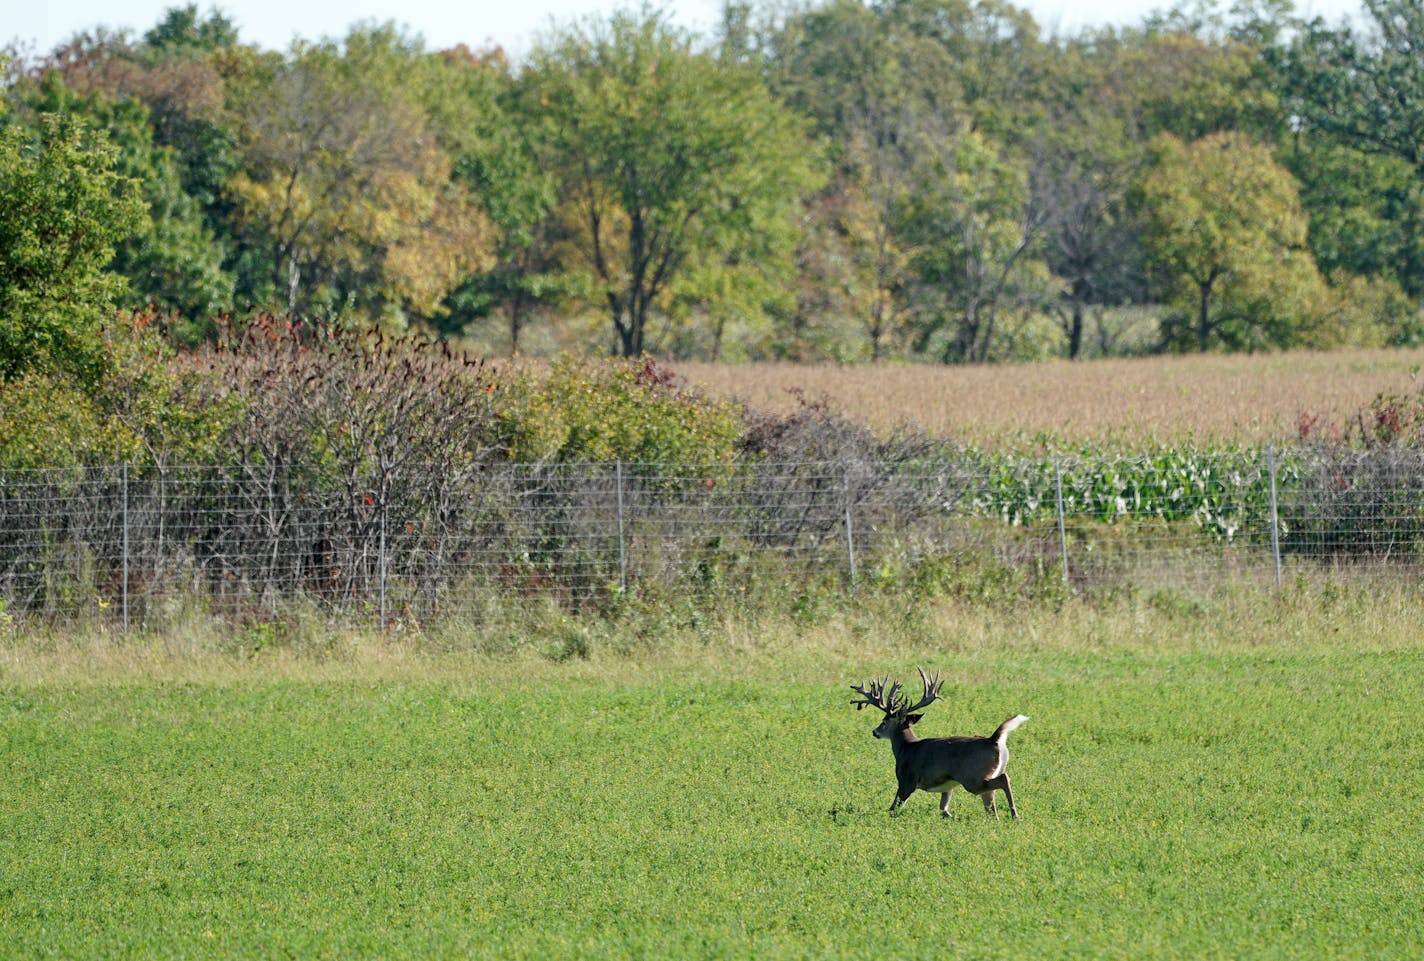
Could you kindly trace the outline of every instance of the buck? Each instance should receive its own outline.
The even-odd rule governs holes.
[[[912,725],[920,721],[923,715],[916,713],[937,700],[942,683],[937,672],[931,679],[918,667],[924,692],[919,701],[911,706],[898,681],[886,688],[889,677],[850,686],[861,698],[851,702],[858,710],[869,705],[884,712],[885,718],[874,730],[873,737],[889,740],[893,751],[898,785],[895,799],[889,810],[893,815],[916,790],[940,793],[940,812],[947,817],[951,795],[955,784],[980,797],[986,812],[999,816],[992,794],[996,790],[1004,791],[1012,818],[1018,819],[1018,815],[1006,770],[1008,755],[1006,741],[1007,735],[1029,718],[1021,714],[1008,718],[988,737],[953,736],[921,739],[912,731]]]

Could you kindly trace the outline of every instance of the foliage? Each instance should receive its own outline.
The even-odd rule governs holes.
[[[1321,17],[1309,22],[1291,44],[1272,53],[1289,86],[1290,106],[1305,124],[1331,134],[1352,147],[1399,157],[1419,172],[1424,170],[1424,146],[1417,135],[1424,118],[1424,68],[1418,59],[1418,45],[1424,37],[1424,9],[1410,0],[1365,0],[1365,12],[1372,23],[1356,26],[1346,23],[1331,28]]]
[[[175,8],[139,43],[125,33],[80,34],[24,69],[12,92],[32,109],[57,110],[89,116],[107,129],[121,149],[121,171],[139,180],[150,211],[147,224],[118,249],[117,270],[131,279],[130,305],[182,311],[174,327],[186,341],[203,337],[215,313],[231,306],[246,257],[234,241],[231,209],[223,197],[226,182],[238,167],[227,101],[228,77],[240,61],[233,26],[215,12],[200,21],[195,7]]]
[[[28,111],[78,116],[102,124],[119,153],[115,169],[122,176],[140,185],[147,214],[134,232],[117,245],[111,269],[129,280],[124,304],[134,310],[149,307],[183,316],[198,330],[232,305],[234,279],[222,267],[223,247],[206,227],[198,204],[184,189],[173,149],[154,143],[151,113],[141,101],[131,98],[111,100],[105,92],[82,96],[64,86],[57,72],[49,72],[23,99]]]
[[[209,402],[202,371],[177,360],[164,332],[165,322],[150,313],[121,316],[103,328],[99,336],[108,367],[102,380],[88,385],[65,373],[35,370],[0,386],[0,469],[26,469],[126,464],[138,467],[149,465],[208,463],[218,457],[220,440],[232,411],[228,405]]]
[[[1031,138],[1041,117],[1045,89],[1049,84],[1046,70],[1049,48],[1028,11],[1003,0],[903,0],[883,7],[894,33],[919,38],[939,49],[939,56],[954,67],[954,82],[970,115],[969,127],[996,141],[1012,144]]]
[[[1417,301],[1386,275],[1354,275],[1338,274],[1327,296],[1325,313],[1316,327],[1304,341],[1307,345],[1334,348],[1342,345],[1357,346],[1414,346],[1424,342],[1424,312]]]
[[[1142,181],[1140,202],[1147,218],[1146,241],[1149,260],[1169,298],[1187,311],[1164,332],[1169,345],[1206,350],[1219,346],[1231,350],[1287,347],[1307,342],[1324,294],[1324,284],[1305,246],[1307,225],[1290,173],[1275,162],[1270,151],[1235,133],[1213,134],[1188,144],[1166,134],[1156,140],[1157,159]]]
[[[503,58],[494,54],[477,56],[454,50],[445,56],[456,61],[451,73],[464,84],[467,97],[482,107],[469,125],[476,131],[472,142],[457,158],[455,178],[467,183],[498,232],[492,265],[465,278],[449,295],[449,314],[438,322],[441,329],[457,329],[467,334],[484,319],[499,314],[508,326],[508,352],[520,353],[526,328],[542,314],[568,301],[587,296],[587,279],[560,267],[555,246],[560,236],[551,215],[557,203],[555,171],[541,167],[536,151],[537,118],[522,111],[517,86]]]
[[[245,322],[223,326],[219,340],[199,357],[210,372],[214,399],[236,404],[239,411],[224,436],[224,454],[235,463],[261,472],[316,471],[316,482],[347,486],[371,475],[388,484],[414,471],[447,474],[474,466],[498,454],[491,433],[494,383],[479,360],[422,339],[390,339],[376,331],[363,333],[272,315],[260,315]]]
[[[401,331],[411,320],[439,317],[445,296],[465,275],[487,263],[491,230],[468,190],[451,178],[453,160],[429,101],[444,79],[444,61],[425,53],[420,44],[387,27],[356,28],[340,43],[298,44],[290,59],[266,61],[243,92],[240,135],[244,167],[229,183],[248,242],[267,252],[268,299],[277,296],[287,311],[349,317],[351,322],[383,323]]]
[[[866,333],[868,358],[878,361],[911,345],[915,352],[959,360],[983,360],[995,350],[1001,314],[1040,298],[1033,267],[1021,262],[1035,239],[1035,216],[1027,205],[1025,164],[1007,145],[1014,137],[1030,138],[1025,128],[1034,112],[1023,98],[1037,68],[1038,50],[1022,18],[1002,5],[925,2],[870,8],[841,2],[807,10],[787,24],[778,90],[814,117],[831,142],[831,154],[844,173],[830,183],[834,192],[823,208],[836,218],[836,236],[817,240],[839,269],[822,282],[845,286],[844,309],[856,314]],[[1019,126],[1010,134],[1000,111],[1019,113]],[[1011,76],[1004,72],[1005,57],[1016,64]]]
[[[539,116],[537,153],[541,164],[557,174],[562,221],[567,232],[564,261],[567,268],[584,270],[592,279],[596,300],[608,311],[620,354],[635,358],[653,346],[648,337],[649,318],[681,294],[703,304],[718,300],[705,281],[694,284],[701,270],[716,264],[739,284],[755,283],[769,298],[789,262],[777,266],[785,246],[777,242],[799,196],[816,183],[804,133],[797,118],[774,102],[752,70],[696,50],[689,36],[671,27],[660,15],[647,11],[640,16],[617,12],[608,23],[569,29],[535,51],[523,78],[523,94]]]
[[[0,208],[7,212],[0,220],[0,382],[12,381],[30,371],[52,372],[88,388],[100,380],[107,365],[98,331],[126,287],[123,277],[105,270],[117,246],[142,224],[142,208],[137,184],[116,171],[118,152],[108,139],[81,119],[40,114],[32,131],[12,121],[0,121]]]
[[[707,398],[681,384],[675,374],[649,358],[591,363],[568,357],[548,367],[497,370],[443,342],[388,337],[270,315],[224,326],[222,338],[199,359],[212,376],[212,396],[237,404],[240,414],[223,437],[226,456],[264,470],[314,468],[341,483],[366,475],[388,477],[416,470],[447,475],[441,482],[454,482],[461,472],[497,461],[609,462],[615,459],[675,467],[716,464],[729,460],[741,425],[736,406]]]
[[[93,29],[37,59],[16,51],[6,64],[5,123],[33,128],[42,111],[86,118],[120,148],[112,170],[135,181],[149,214],[107,241],[116,255],[106,266],[129,284],[114,304],[162,309],[187,344],[216,336],[211,318],[225,309],[276,311],[393,333],[410,329],[499,351],[657,353],[673,358],[982,361],[1156,350],[1237,350],[1412,343],[1421,325],[1402,297],[1424,292],[1424,218],[1421,206],[1419,12],[1410,0],[1370,0],[1364,26],[1300,21],[1286,0],[1184,4],[1122,28],[1047,33],[1022,9],[1000,0],[818,0],[810,4],[728,3],[715,38],[687,32],[651,6],[558,25],[519,62],[498,48],[433,50],[396,24],[367,24],[278,52],[245,45],[224,13],[175,6],[142,34]],[[1125,335],[1125,317],[1164,326],[1162,339]]]
[[[988,478],[973,504],[976,511],[1014,526],[1057,516],[1060,499],[1064,514],[1109,523],[1125,520],[1157,519],[1169,523],[1190,522],[1209,536],[1231,541],[1247,517],[1268,517],[1271,495],[1267,456],[1260,450],[1214,451],[1171,449],[1146,454],[1104,458],[1091,455],[1047,458],[1012,454],[990,455],[968,452]],[[1278,486],[1292,485],[1301,472],[1291,459],[1281,456],[1276,466]]]
[[[109,463],[124,462],[134,451],[134,446],[115,434],[112,424],[107,424],[99,406],[73,379],[62,374],[34,370],[0,385],[0,467],[7,470],[79,466],[91,461]]]
[[[1045,265],[1062,283],[1052,308],[1064,330],[1068,358],[1082,357],[1093,347],[1089,319],[1096,319],[1100,332],[1108,309],[1145,301],[1146,289],[1141,220],[1131,208],[1130,193],[1148,159],[1135,135],[1136,120],[1117,92],[1116,60],[1084,43],[1066,47],[1055,75],[1063,94],[1049,101],[1044,133],[1031,153],[1029,176],[1031,203],[1042,223],[1041,251]]]
[[[1424,12],[1410,0],[1366,0],[1362,22],[1330,25],[1321,17],[1307,23],[1286,43],[1270,47],[1265,51],[1279,75],[1285,101],[1301,128],[1297,135],[1311,155],[1325,154],[1329,180],[1321,183],[1308,165],[1302,172],[1307,191],[1323,195],[1311,209],[1322,222],[1311,229],[1330,260],[1341,260],[1343,268],[1359,273],[1377,271],[1396,280],[1417,297],[1424,288],[1420,251],[1424,228],[1420,220],[1419,194],[1424,184],[1424,151],[1418,134],[1424,119],[1424,71],[1420,67],[1418,48],[1424,36]]]
[[[1029,206],[1027,169],[971,131],[952,144],[948,153],[932,157],[937,190],[918,192],[909,212],[909,235],[917,241],[916,267],[922,284],[929,291],[928,309],[921,312],[916,348],[938,354],[943,360],[981,362],[1003,356],[999,347],[1003,314],[1017,306],[1038,305],[1049,299],[1055,284],[1039,270],[1032,255],[1038,229],[1038,213]]]
[[[1232,38],[1212,39],[1196,31],[1168,26],[1161,29],[1147,29],[1139,36],[1126,36],[1106,45],[1106,57],[1114,82],[1102,96],[1136,125],[1138,138],[1145,143],[1165,133],[1188,142],[1232,130],[1252,140],[1270,140],[1280,131],[1282,121],[1278,92],[1272,88],[1258,47]]]
[[[192,3],[168,8],[160,21],[143,35],[143,46],[158,55],[197,51],[208,51],[236,46],[238,42],[238,30],[232,21],[218,10],[210,9],[205,17],[200,17],[197,5]]]
[[[675,374],[650,358],[588,362],[564,356],[545,371],[521,369],[505,380],[499,392],[500,431],[512,459],[519,462],[550,461],[573,463],[624,461],[678,468],[722,463],[730,459],[741,425],[734,405],[709,399],[681,384]]]
[[[1419,194],[1421,186],[1415,171],[1403,160],[1346,146],[1309,131],[1295,138],[1290,149],[1283,151],[1282,162],[1291,170],[1299,185],[1301,201],[1310,216],[1309,246],[1323,273],[1331,277],[1348,275],[1399,284],[1417,296],[1424,288],[1424,238],[1421,234]]]
[[[809,50],[797,51],[807,61],[794,64],[805,75],[787,80],[788,93],[819,111],[845,173],[830,182],[829,197],[840,248],[835,270],[820,281],[844,286],[848,308],[865,329],[869,359],[879,361],[903,344],[913,307],[915,241],[901,229],[922,172],[916,169],[918,151],[933,149],[956,128],[958,101],[944,90],[954,91],[942,50],[912,38],[888,36],[872,22],[870,12],[843,4],[807,13],[801,28],[814,36],[823,32],[828,36]],[[835,72],[836,82],[818,84],[811,92],[797,85]],[[821,106],[828,90],[841,98]],[[838,20],[861,20],[850,29]]]

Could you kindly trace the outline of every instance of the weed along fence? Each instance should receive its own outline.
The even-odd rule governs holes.
[[[734,463],[692,469],[633,463],[529,465],[487,464],[401,465],[365,475],[334,477],[319,465],[291,464],[193,468],[116,466],[0,474],[0,625],[6,630],[71,626],[146,631],[197,616],[262,620],[300,609],[386,628],[479,623],[538,611],[572,615],[794,606],[852,591],[1009,598],[1040,593],[1185,588],[1207,590],[1245,580],[1269,587],[1302,577],[1374,577],[1416,581],[1424,571],[1424,453],[1384,447],[1094,458],[1009,456],[972,451],[900,462]]]

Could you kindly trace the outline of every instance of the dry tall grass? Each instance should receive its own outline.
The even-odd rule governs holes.
[[[1247,653],[1286,643],[1295,652],[1339,653],[1345,636],[1353,653],[1418,650],[1424,643],[1417,626],[1424,614],[1424,595],[1410,585],[1321,589],[1290,581],[1282,594],[1267,594],[1248,585],[1210,597],[1160,592],[1149,601],[1122,596],[1096,603],[1000,607],[942,599],[908,607],[896,597],[866,598],[812,624],[800,618],[747,622],[731,616],[655,638],[619,639],[587,625],[593,639],[586,658],[557,659],[549,657],[549,638],[531,632],[516,649],[495,652],[430,645],[421,637],[334,630],[321,651],[280,646],[252,653],[190,625],[174,633],[123,637],[101,631],[0,639],[0,692],[42,686],[67,689],[128,684],[451,683],[479,689],[488,685],[552,680],[560,684],[661,682],[681,678],[752,679],[773,674],[787,682],[845,683],[899,662],[908,671],[926,659],[969,654],[962,680],[988,681],[994,658],[1088,654],[1151,655],[1204,651]]]
[[[823,399],[852,418],[884,431],[910,425],[936,436],[991,447],[1020,446],[1036,442],[1140,445],[1156,443],[1289,443],[1297,438],[1299,415],[1324,416],[1342,424],[1355,417],[1377,394],[1415,392],[1424,349],[1238,355],[1204,355],[985,366],[865,366],[681,363],[675,368],[692,383],[717,396],[733,397],[754,407],[784,410],[796,406],[798,389],[809,400]]]

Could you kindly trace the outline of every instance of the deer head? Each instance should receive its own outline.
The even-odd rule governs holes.
[[[938,672],[932,677],[926,675],[922,668],[917,668],[923,684],[923,694],[919,701],[911,705],[903,694],[899,681],[891,682],[889,678],[871,680],[850,688],[862,697],[851,702],[858,710],[869,705],[884,712],[885,718],[873,733],[874,737],[889,739],[898,731],[905,730],[922,719],[922,714],[915,713],[938,699],[942,683]]]

